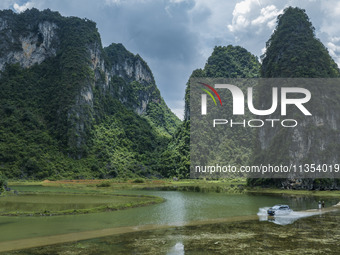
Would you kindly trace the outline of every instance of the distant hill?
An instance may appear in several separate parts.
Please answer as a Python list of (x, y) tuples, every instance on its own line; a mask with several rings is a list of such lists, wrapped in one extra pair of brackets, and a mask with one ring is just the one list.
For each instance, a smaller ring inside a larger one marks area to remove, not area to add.
[[(205, 77), (216, 78), (220, 77), (233, 78), (255, 78), (260, 76), (260, 64), (255, 56), (242, 47), (229, 45), (230, 46), (216, 46), (203, 69), (198, 69), (193, 71), (191, 78), (196, 77), (202, 78)], [(163, 160), (168, 163), (164, 167), (162, 172), (172, 173), (172, 175), (184, 177), (188, 177), (190, 170), (190, 82), (190, 78), (186, 86), (185, 100), (185, 120), (168, 146), (168, 148), (163, 155)], [(216, 139), (212, 139), (216, 141), (215, 146), (218, 146), (221, 151), (225, 151), (223, 159), (216, 158), (216, 155), (204, 155), (212, 161), (219, 160), (238, 165), (249, 161), (250, 159), (252, 145), (255, 133), (247, 130), (238, 131), (231, 128), (229, 133), (223, 137)], [(231, 98), (226, 98), (226, 109), (232, 109)]]

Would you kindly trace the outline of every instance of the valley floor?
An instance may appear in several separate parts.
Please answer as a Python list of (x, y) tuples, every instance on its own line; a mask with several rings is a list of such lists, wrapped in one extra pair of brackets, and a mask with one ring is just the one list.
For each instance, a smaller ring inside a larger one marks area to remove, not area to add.
[[(340, 212), (337, 210), (301, 219), (289, 225), (284, 226), (273, 224), (273, 222), (260, 222), (255, 214), (186, 222), (182, 224), (135, 225), (110, 228), (101, 226), (97, 229), (63, 234), (45, 235), (29, 238), (25, 237), (14, 240), (4, 240), (0, 242), (0, 251), (4, 254), (226, 254), (257, 254), (309, 254), (318, 253), (336, 254), (340, 247), (337, 241), (340, 234), (337, 227), (340, 221)], [(48, 218), (59, 217), (80, 217), (82, 216), (54, 216), (68, 214), (86, 214), (118, 210), (163, 202), (165, 198), (143, 195), (147, 190), (164, 191), (180, 191), (177, 199), (181, 199), (181, 194), (216, 193), (226, 193), (226, 195), (220, 194), (216, 197), (217, 201), (224, 196), (238, 196), (237, 194), (260, 195), (277, 197), (296, 197), (300, 198), (313, 197), (312, 201), (324, 199), (329, 199), (329, 205), (340, 202), (340, 191), (310, 191), (252, 188), (247, 187), (245, 179), (236, 179), (212, 181), (204, 180), (158, 180), (134, 179), (132, 180), (70, 180), (31, 182), (13, 181), (8, 183), (12, 190), (0, 198), (0, 214), (30, 218), (44, 221)], [(205, 202), (212, 201), (213, 196), (208, 198), (204, 194)], [(104, 217), (100, 214), (92, 217)], [(10, 223), (12, 217), (7, 217)], [(254, 204), (257, 209), (259, 204)], [(193, 191), (188, 193), (184, 191)]]

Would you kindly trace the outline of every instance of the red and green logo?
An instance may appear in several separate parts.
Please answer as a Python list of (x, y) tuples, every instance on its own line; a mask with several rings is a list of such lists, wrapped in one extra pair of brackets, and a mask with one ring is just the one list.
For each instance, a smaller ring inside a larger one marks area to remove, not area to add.
[[(222, 107), (222, 102), (220, 97), (216, 90), (211, 86), (207, 84), (200, 82), (197, 83), (201, 84), (206, 87), (210, 89), (217, 97)], [(205, 92), (211, 97), (217, 107), (217, 103), (214, 97), (210, 91), (206, 89), (202, 88), (200, 89), (203, 90)]]

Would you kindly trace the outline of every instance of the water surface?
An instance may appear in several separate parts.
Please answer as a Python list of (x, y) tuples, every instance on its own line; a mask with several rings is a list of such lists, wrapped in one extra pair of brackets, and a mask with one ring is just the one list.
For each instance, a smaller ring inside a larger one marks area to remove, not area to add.
[[(169, 191), (130, 191), (124, 190), (116, 193), (133, 194), (153, 195), (162, 197), (166, 199), (164, 203), (143, 207), (111, 212), (87, 214), (85, 215), (74, 215), (43, 217), (0, 217), (0, 242), (4, 241), (22, 239), (43, 236), (47, 236), (85, 231), (119, 227), (126, 226), (133, 226), (153, 224), (160, 225), (175, 225), (179, 226), (184, 225), (189, 222), (220, 218), (225, 218), (238, 216), (255, 215), (259, 212), (259, 208), (281, 203), (288, 204), (295, 210), (302, 210), (316, 208), (318, 202), (317, 198), (311, 197), (278, 196), (264, 195), (234, 194)], [(329, 199), (325, 201), (327, 206), (337, 203), (337, 199)]]

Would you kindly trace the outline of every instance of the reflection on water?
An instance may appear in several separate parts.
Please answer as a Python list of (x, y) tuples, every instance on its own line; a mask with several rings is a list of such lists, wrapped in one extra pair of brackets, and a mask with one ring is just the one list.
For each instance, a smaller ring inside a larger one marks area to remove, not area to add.
[(179, 242), (178, 242), (171, 248), (170, 249), (168, 253), (167, 251), (167, 255), (183, 255), (185, 254), (184, 247), (183, 243)]

